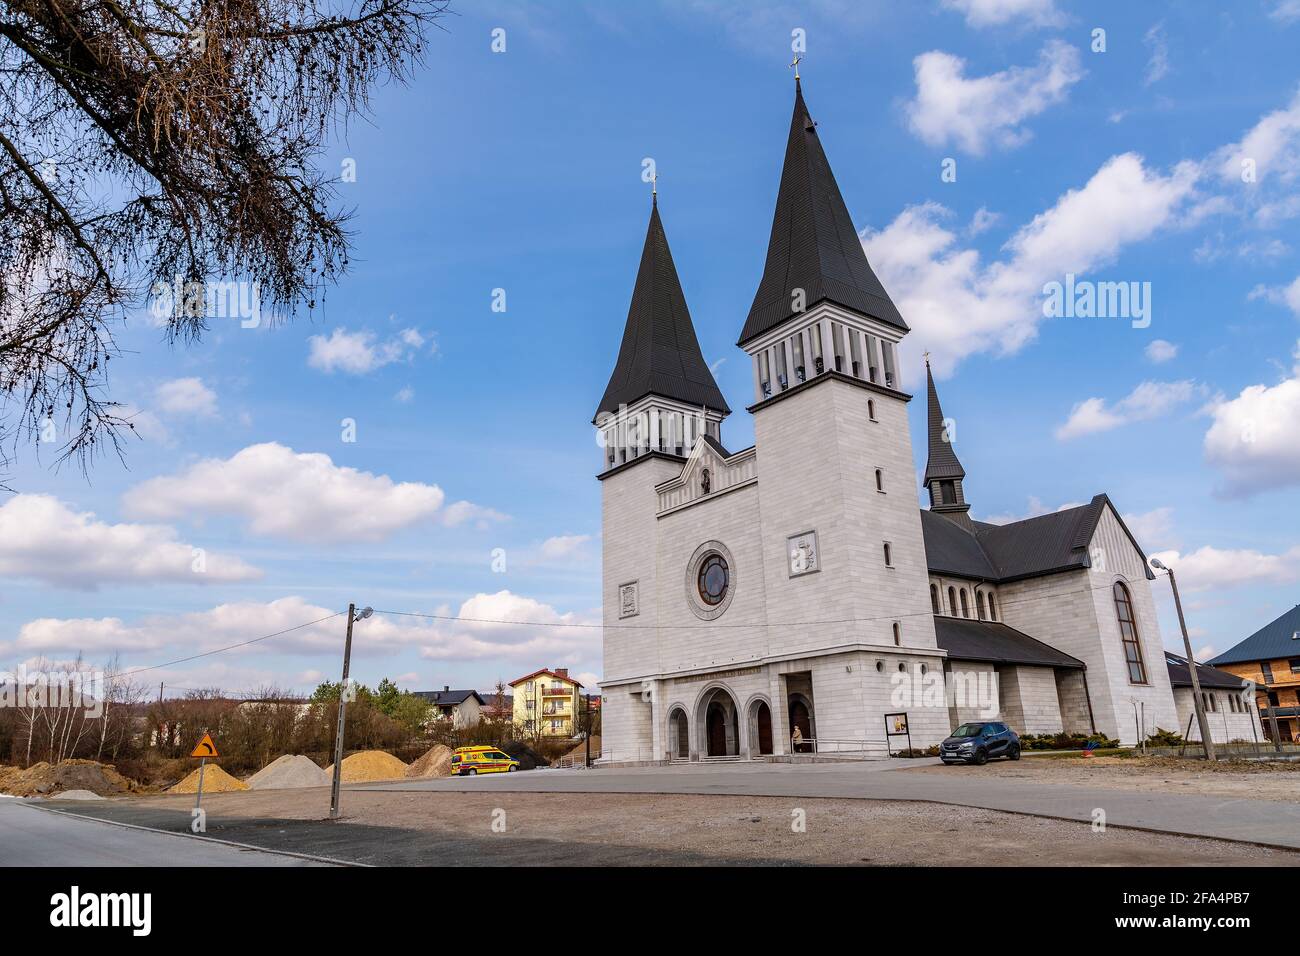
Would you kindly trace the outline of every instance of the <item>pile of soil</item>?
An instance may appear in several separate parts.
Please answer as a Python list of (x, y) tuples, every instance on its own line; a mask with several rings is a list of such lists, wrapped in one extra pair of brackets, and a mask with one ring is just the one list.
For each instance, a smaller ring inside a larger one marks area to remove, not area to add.
[(331, 784), (331, 775), (316, 765), (310, 758), (300, 755), (283, 755), (246, 780), (248, 787), (253, 790), (302, 788), (327, 786)]
[[(408, 765), (399, 759), (384, 751), (371, 750), (355, 753), (343, 759), (341, 778), (342, 782), (367, 782), (405, 778)], [(326, 768), (326, 773), (332, 775), (333, 764)]]
[[(215, 764), (209, 764), (203, 770), (203, 793), (231, 792), (248, 790), (249, 786), (228, 773)], [(166, 792), (170, 793), (196, 793), (198, 788), (200, 769), (196, 769)]]
[(103, 800), (105, 798), (88, 790), (79, 790), (67, 790), (56, 794), (50, 799), (65, 800)]
[[(585, 740), (564, 756), (575, 759), (573, 760), (584, 761), (587, 753), (587, 743)], [(601, 752), (601, 737), (598, 735), (593, 735), (590, 739), (590, 753), (593, 761), (599, 757)]]
[(514, 741), (504, 745), (501, 749), (513, 758), (519, 761), (521, 770), (531, 770), (541, 766), (546, 767), (550, 765), (550, 761), (527, 744), (521, 741)]
[(425, 753), (414, 761), (406, 770), (406, 777), (430, 778), (450, 776), (452, 751), (449, 747), (441, 744), (435, 744)]
[(41, 761), (24, 770), (5, 768), (9, 772), (0, 776), (0, 790), (11, 795), (24, 797), (52, 795), (63, 791), (86, 790), (98, 796), (115, 796), (130, 792), (133, 788), (131, 781), (119, 774), (113, 766), (83, 759), (64, 760), (54, 765)]

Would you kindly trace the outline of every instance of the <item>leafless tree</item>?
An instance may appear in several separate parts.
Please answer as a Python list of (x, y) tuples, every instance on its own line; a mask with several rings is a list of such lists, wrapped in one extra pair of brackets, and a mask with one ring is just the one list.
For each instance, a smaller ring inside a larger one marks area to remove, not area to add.
[[(120, 439), (133, 427), (125, 411), (108, 398), (106, 385), (116, 326), (151, 293), (242, 281), (258, 288), (260, 301), (274, 315), (312, 308), (348, 264), (347, 212), (337, 208), (336, 179), (314, 166), (329, 134), (366, 109), (372, 88), (389, 79), (406, 80), (422, 58), (427, 30), (448, 12), (445, 0), (0, 0), (0, 465), (31, 440), (59, 448), (58, 461), (74, 458), (84, 467), (105, 446), (121, 454)], [(187, 294), (157, 317), (170, 341), (194, 341), (207, 328), (208, 308)]]

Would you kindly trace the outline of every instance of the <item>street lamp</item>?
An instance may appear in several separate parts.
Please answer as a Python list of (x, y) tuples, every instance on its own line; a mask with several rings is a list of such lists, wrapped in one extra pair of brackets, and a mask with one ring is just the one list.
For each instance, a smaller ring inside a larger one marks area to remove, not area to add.
[(1158, 558), (1153, 557), (1149, 560), (1151, 567), (1166, 572), (1170, 580), (1185, 648), (1187, 662), (1193, 690), (1193, 703), (1207, 760), (1218, 761), (1210, 735), (1208, 722), (1204, 709), (1196, 662), (1192, 650), (1174, 572)]
[(337, 819), (339, 812), (339, 803), (343, 754), (347, 686), (349, 680), (350, 658), (354, 622), (369, 618), (373, 613), (373, 609), (368, 606), (358, 611), (353, 603), (348, 606), (344, 658), (338, 705), (338, 720), (335, 745), (335, 756), (331, 789), (331, 800), (330, 815), (331, 819)]

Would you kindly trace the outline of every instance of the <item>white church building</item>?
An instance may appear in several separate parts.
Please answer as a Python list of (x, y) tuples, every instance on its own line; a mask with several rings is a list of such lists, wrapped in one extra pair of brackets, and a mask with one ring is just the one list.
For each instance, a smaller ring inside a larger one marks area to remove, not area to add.
[(1001, 719), (1019, 733), (1098, 732), (1133, 744), (1140, 731), (1179, 726), (1144, 553), (1105, 494), (1086, 505), (1000, 526), (972, 520), (963, 490), (964, 476), (927, 366), (928, 456), (924, 477), (926, 508), (920, 506), (907, 415), (912, 396), (901, 390), (897, 348), (909, 329), (867, 260), (798, 85), (764, 270), (737, 343), (752, 359), (754, 447), (729, 451), (721, 427), (731, 410), (703, 359), (655, 201), (616, 366), (594, 419), (602, 444), (603, 596), (603, 757), (606, 762), (758, 758), (797, 752), (874, 754), (936, 744), (961, 720)]

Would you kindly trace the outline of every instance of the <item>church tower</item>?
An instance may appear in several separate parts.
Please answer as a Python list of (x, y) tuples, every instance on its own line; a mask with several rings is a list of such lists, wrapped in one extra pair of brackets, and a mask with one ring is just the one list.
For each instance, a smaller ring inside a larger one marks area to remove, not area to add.
[[(908, 396), (901, 388), (896, 348), (909, 328), (869, 264), (796, 78), (794, 105), (763, 274), (738, 342), (752, 360), (755, 403), (752, 407), (759, 468), (759, 490), (764, 543), (775, 551), (764, 559), (768, 603), (786, 620), (838, 622), (774, 634), (772, 652), (792, 653), (835, 645), (896, 646), (931, 654), (937, 643), (928, 602), (928, 575), (907, 417)], [(792, 573), (787, 551), (813, 537), (819, 549), (818, 575)], [(861, 728), (844, 727), (845, 736), (861, 735)]]
[(963, 490), (964, 470), (953, 448), (953, 429), (941, 409), (928, 359), (926, 363), (927, 384), (928, 442), (928, 456), (924, 482), (929, 494), (931, 511), (942, 514), (968, 531), (974, 531), (974, 526), (968, 514), (970, 506), (965, 499)]
[(679, 475), (694, 446), (706, 438), (721, 442), (721, 421), (731, 412), (701, 352), (658, 209), (655, 196), (618, 357), (594, 419), (602, 455), (599, 479), (602, 485), (602, 592), (605, 624), (638, 624), (638, 629), (607, 629), (604, 647), (605, 675), (611, 678), (658, 669), (658, 652), (654, 641), (644, 639), (658, 619), (656, 546), (659, 499), (655, 486)]
[(721, 421), (730, 411), (701, 352), (657, 207), (656, 193), (617, 361), (593, 421), (600, 431), (604, 457), (602, 471), (616, 468), (653, 453), (683, 459), (705, 434), (720, 442)]

